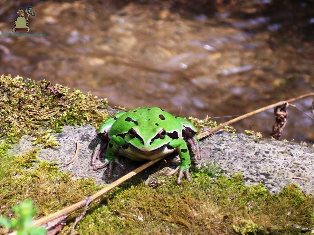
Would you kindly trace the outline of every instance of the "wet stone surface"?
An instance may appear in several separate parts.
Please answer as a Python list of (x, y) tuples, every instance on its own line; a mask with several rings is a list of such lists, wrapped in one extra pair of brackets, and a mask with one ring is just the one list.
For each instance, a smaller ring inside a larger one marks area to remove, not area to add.
[[(283, 187), (288, 184), (294, 183), (301, 187), (304, 192), (314, 194), (314, 147), (292, 142), (277, 141), (268, 139), (257, 140), (252, 137), (240, 134), (219, 133), (200, 142), (202, 160), (197, 163), (199, 166), (209, 164), (218, 164), (226, 175), (232, 175), (235, 173), (242, 172), (245, 182), (249, 185), (262, 182), (271, 192), (277, 192)], [(90, 161), (97, 143), (96, 132), (92, 126), (89, 125), (81, 127), (73, 127), (69, 126), (65, 127), (63, 133), (55, 135), (60, 144), (59, 147), (40, 150), (39, 155), (40, 159), (46, 160), (57, 163), (61, 170), (69, 172), (75, 178), (79, 178), (83, 177), (94, 178), (99, 184), (108, 183), (120, 177), (141, 164), (124, 158), (120, 158), (121, 163), (126, 167), (122, 170), (116, 166), (112, 180), (107, 178), (104, 169), (94, 171), (90, 165)], [(23, 137), (19, 143), (12, 148), (11, 153), (13, 154), (22, 153), (33, 148), (30, 137)], [(157, 166), (147, 170), (144, 175), (149, 175), (155, 171), (165, 171), (164, 166), (173, 166), (173, 163), (163, 161)], [(76, 142), (78, 145), (78, 152), (77, 156), (71, 164), (65, 165), (72, 159), (75, 154), (76, 148)]]

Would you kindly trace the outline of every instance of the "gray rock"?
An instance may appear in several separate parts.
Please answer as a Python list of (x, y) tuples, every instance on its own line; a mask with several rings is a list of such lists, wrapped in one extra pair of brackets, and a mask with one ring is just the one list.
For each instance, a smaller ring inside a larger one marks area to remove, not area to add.
[(202, 141), (201, 146), (202, 159), (201, 163), (206, 163), (211, 162), (220, 166), (224, 173), (231, 175), (238, 172), (242, 172), (245, 182), (250, 185), (262, 182), (271, 192), (277, 192), (288, 184), (294, 183), (307, 193), (314, 194), (314, 148), (296, 143), (265, 139), (256, 142), (252, 137), (241, 134), (220, 133), (213, 136)]
[[(271, 192), (277, 192), (288, 184), (294, 183), (307, 193), (314, 194), (314, 148), (296, 143), (265, 139), (256, 141), (251, 137), (241, 134), (220, 133), (204, 140), (200, 144), (202, 159), (197, 165), (212, 164), (218, 164), (226, 175), (232, 175), (240, 172), (243, 174), (246, 184), (250, 185), (262, 182)], [(126, 167), (123, 169), (115, 168), (113, 179), (108, 179), (105, 175), (103, 169), (94, 172), (90, 165), (90, 161), (93, 154), (98, 143), (95, 128), (89, 125), (79, 127), (65, 126), (63, 132), (55, 135), (60, 144), (60, 147), (43, 149), (39, 151), (39, 157), (44, 160), (55, 162), (59, 165), (61, 170), (69, 172), (75, 178), (81, 178), (86, 177), (93, 178), (100, 184), (110, 182), (120, 177), (141, 163), (136, 163), (124, 158), (121, 159), (121, 163)], [(11, 151), (12, 154), (22, 153), (34, 147), (32, 146), (30, 137), (25, 136), (20, 141)], [(70, 165), (64, 165), (73, 158), (76, 148), (76, 144), (78, 144), (78, 154), (76, 159)]]

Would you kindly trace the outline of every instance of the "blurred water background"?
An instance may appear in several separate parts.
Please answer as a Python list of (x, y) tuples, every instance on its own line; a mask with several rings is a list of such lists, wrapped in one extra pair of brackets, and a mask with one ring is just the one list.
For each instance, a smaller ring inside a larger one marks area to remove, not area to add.
[[(199, 118), (238, 115), (277, 101), (314, 91), (314, 49), (313, 44), (314, 34), (314, 1), (280, 0), (194, 0), (151, 0), (47, 1), (14, 1), (0, 0), (0, 74), (20, 75), (38, 80), (44, 79), (95, 94), (100, 97), (108, 97), (110, 104), (124, 106), (130, 108), (140, 106), (159, 106), (178, 115), (194, 116)], [(296, 109), (291, 108), (288, 121), (283, 138), (314, 142), (314, 121)], [(12, 30), (18, 9), (32, 6), (36, 15), (29, 20), (31, 32), (38, 36), (14, 36), (6, 34)], [(269, 135), (274, 119), (272, 110), (236, 124), (238, 130), (249, 129), (263, 132), (265, 136)], [(305, 111), (310, 115), (311, 98), (296, 103), (298, 108)], [(216, 119), (221, 123), (229, 117)]]

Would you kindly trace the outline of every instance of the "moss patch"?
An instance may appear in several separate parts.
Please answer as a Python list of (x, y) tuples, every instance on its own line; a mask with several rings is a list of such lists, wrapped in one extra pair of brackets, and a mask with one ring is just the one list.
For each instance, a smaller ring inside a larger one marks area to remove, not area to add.
[[(200, 132), (210, 129), (212, 129), (218, 126), (220, 124), (218, 123), (207, 116), (205, 119), (201, 120), (197, 118), (191, 117), (190, 117), (187, 119), (193, 123), (193, 124), (198, 130)], [(226, 126), (222, 128), (222, 130), (231, 133), (235, 133), (236, 131), (236, 129), (234, 127), (230, 126)]]
[(25, 134), (36, 136), (38, 131), (45, 131), (50, 129), (59, 132), (63, 125), (82, 125), (88, 123), (97, 126), (102, 121), (108, 117), (107, 106), (107, 99), (100, 99), (90, 94), (84, 94), (80, 91), (75, 89), (70, 89), (60, 85), (52, 85), (45, 80), (38, 82), (20, 77), (14, 77), (2, 75), (0, 78), (0, 117), (0, 138), (5, 138), (12, 142), (16, 141), (20, 137)]
[[(272, 195), (261, 185), (249, 187), (245, 186), (240, 175), (229, 178), (220, 175), (216, 180), (206, 168), (201, 171), (194, 173), (192, 183), (185, 182), (180, 186), (175, 185), (175, 177), (166, 180), (164, 184), (156, 189), (151, 188), (142, 183), (114, 191), (99, 205), (92, 207), (77, 228), (78, 234), (189, 234), (263, 234), (271, 232), (275, 234), (299, 234), (303, 228), (312, 228), (314, 224), (313, 217), (314, 199), (305, 195), (294, 186), (286, 187), (280, 194)], [(62, 234), (68, 234), (70, 226), (63, 228)]]
[(0, 169), (0, 199), (1, 203), (0, 210), (0, 214), (10, 215), (11, 207), (26, 199), (31, 198), (38, 209), (38, 216), (43, 216), (62, 208), (81, 199), (95, 191), (100, 186), (96, 186), (93, 180), (89, 179), (73, 180), (70, 175), (59, 171), (57, 167), (50, 163), (43, 161), (39, 161), (37, 158), (37, 150), (35, 149), (19, 156), (10, 156), (4, 151), (8, 148), (4, 145), (0, 145), (1, 156), (0, 161), (1, 168)]

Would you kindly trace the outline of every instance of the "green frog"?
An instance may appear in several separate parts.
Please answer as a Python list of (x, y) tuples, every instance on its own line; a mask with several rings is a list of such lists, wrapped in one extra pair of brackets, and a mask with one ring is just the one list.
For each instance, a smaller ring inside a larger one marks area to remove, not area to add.
[[(119, 165), (117, 159), (117, 155), (125, 156), (135, 161), (155, 160), (175, 152), (179, 155), (181, 162), (175, 172), (179, 171), (177, 180), (177, 184), (181, 184), (183, 176), (189, 181), (191, 180), (189, 169), (191, 165), (191, 159), (192, 153), (197, 159), (201, 159), (198, 143), (196, 136), (197, 130), (191, 122), (184, 118), (174, 116), (158, 107), (141, 107), (125, 112), (119, 112), (114, 117), (110, 118), (102, 123), (97, 131), (103, 141), (100, 149), (94, 156), (91, 163), (94, 170), (106, 167), (108, 167), (108, 175), (111, 176), (113, 167), (115, 163)], [(100, 160), (104, 154), (104, 161)]]

